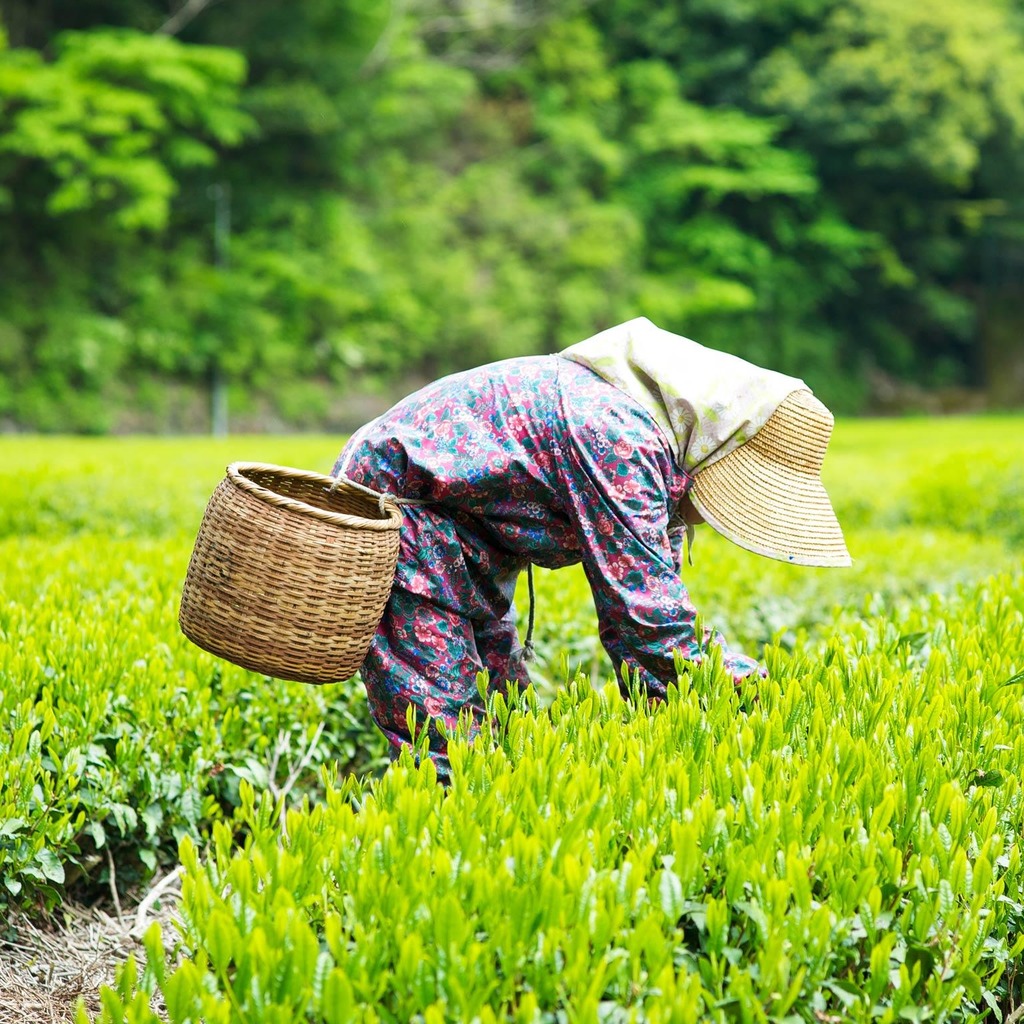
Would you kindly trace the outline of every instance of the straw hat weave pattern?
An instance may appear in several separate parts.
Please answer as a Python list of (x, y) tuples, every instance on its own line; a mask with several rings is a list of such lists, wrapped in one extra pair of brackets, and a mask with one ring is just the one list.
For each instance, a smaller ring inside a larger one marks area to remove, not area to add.
[(790, 563), (811, 566), (850, 566), (852, 562), (838, 521), (819, 474), (834, 424), (831, 412), (808, 390), (796, 390), (781, 403), (759, 431), (739, 447), (696, 473), (690, 500), (707, 523), (719, 533), (745, 549)]

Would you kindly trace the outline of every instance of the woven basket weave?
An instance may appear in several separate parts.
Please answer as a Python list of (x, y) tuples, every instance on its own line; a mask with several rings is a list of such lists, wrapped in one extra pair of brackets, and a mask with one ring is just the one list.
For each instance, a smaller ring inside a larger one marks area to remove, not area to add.
[(178, 619), (183, 633), (199, 647), (245, 668), (279, 678), (316, 684), (348, 679), (361, 665), (389, 597), (397, 561), (401, 512), (396, 504), (345, 482), (311, 472), (259, 463), (232, 463), (208, 503), (189, 564)]

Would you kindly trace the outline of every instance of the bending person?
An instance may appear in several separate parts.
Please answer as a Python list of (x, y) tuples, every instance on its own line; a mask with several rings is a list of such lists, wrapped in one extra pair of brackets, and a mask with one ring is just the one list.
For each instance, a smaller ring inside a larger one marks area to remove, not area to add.
[[(717, 631), (696, 632), (696, 610), (680, 577), (684, 539), (701, 521), (746, 549), (795, 564), (849, 566), (851, 557), (819, 474), (834, 419), (803, 382), (670, 334), (642, 318), (614, 327), (555, 355), (514, 358), (450, 376), (426, 386), (356, 432), (342, 451), (333, 472), (376, 490), (426, 502), (405, 507), (394, 590), (361, 671), (374, 719), (396, 750), (408, 742), (407, 710), (454, 728), (461, 712), (483, 714), (475, 679), (484, 670), (493, 689), (529, 682), (512, 603), (518, 574), (531, 562), (550, 569), (581, 562), (594, 596), (601, 641), (616, 668), (623, 663), (639, 674), (651, 698), (661, 698), (676, 679), (675, 652), (695, 663), (715, 644), (735, 681), (763, 670), (757, 661), (729, 649)], [(430, 749), (441, 779), (448, 775), (444, 736), (431, 728)]]

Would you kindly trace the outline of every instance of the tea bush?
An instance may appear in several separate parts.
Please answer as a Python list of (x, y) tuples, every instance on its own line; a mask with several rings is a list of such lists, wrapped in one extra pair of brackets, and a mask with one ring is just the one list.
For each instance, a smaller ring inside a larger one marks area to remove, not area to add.
[(263, 678), (212, 658), (176, 636), (176, 604), (186, 549), (180, 542), (111, 540), (93, 534), (49, 542), (33, 537), (3, 543), (3, 596), (0, 607), (0, 757), (6, 765), (0, 795), (0, 906), (10, 897), (41, 898), (52, 906), (64, 882), (106, 879), (112, 857), (123, 882), (138, 877), (175, 856), (176, 842), (188, 833), (198, 839), (223, 812), (235, 806), (241, 778), (266, 788), (274, 765), (281, 785), (317, 735), (317, 741), (298, 791), (315, 781), (317, 765), (328, 761), (363, 770), (383, 764), (383, 747), (352, 684), (318, 689)]
[(259, 461), (300, 466), (327, 473), (341, 442), (326, 437), (272, 438), (237, 436), (225, 440), (152, 438), (10, 437), (0, 439), (0, 537), (38, 536), (47, 540), (93, 533), (109, 538), (176, 537), (191, 543), (208, 498), (231, 461)]
[(212, 823), (237, 806), (239, 782), (283, 786), (295, 768), (294, 796), (318, 786), (317, 768), (328, 762), (352, 771), (380, 771), (386, 762), (385, 744), (373, 726), (357, 681), (320, 689), (264, 678), (208, 656), (184, 640), (176, 626), (177, 604), (192, 542), (206, 500), (223, 473), (229, 454), (251, 443), (259, 458), (306, 460), (315, 445), (322, 457), (337, 444), (303, 440), (183, 444), (159, 440), (18, 439), (0, 441), (0, 752), (0, 908), (10, 903), (53, 907), (68, 887), (107, 884), (112, 871), (122, 883), (146, 877), (162, 862), (177, 861), (177, 842), (187, 834), (200, 841)]
[(446, 794), (409, 760), (390, 769), (357, 680), (322, 689), (270, 680), (226, 664), (191, 646), (176, 630), (177, 599), (201, 510), (228, 461), (245, 458), (326, 470), (339, 443), (331, 438), (233, 438), (228, 441), (0, 438), (0, 906), (55, 907), (69, 888), (138, 880), (181, 855), (186, 865), (181, 965), (165, 966), (178, 941), (151, 933), (146, 971), (127, 965), (101, 1019), (145, 1022), (148, 992), (161, 992), (172, 1020), (426, 1020), (963, 1019), (1011, 1011), (1019, 999), (1020, 682), (1000, 685), (1024, 672), (1020, 571), (1024, 437), (1019, 420), (997, 419), (840, 424), (825, 472), (856, 563), (851, 571), (801, 569), (749, 555), (703, 529), (685, 577), (701, 612), (747, 650), (768, 658), (772, 681), (736, 694), (711, 664), (689, 675), (664, 707), (621, 701), (596, 638), (590, 594), (580, 571), (538, 572), (536, 689), (510, 708), (497, 704), (493, 734), (454, 747), (455, 783)]
[(475, 742), (452, 741), (452, 788), (438, 788), (431, 764), (408, 757), (373, 785), (329, 781), (324, 801), (289, 811), (282, 829), (276, 802), (245, 787), (235, 825), (217, 824), (205, 859), (190, 840), (184, 841), (183, 962), (172, 970), (158, 926), (146, 937), (150, 964), (140, 979), (131, 965), (107, 997), (102, 1022), (156, 1022), (148, 998), (158, 988), (171, 1021), (634, 1021), (974, 1020), (1007, 1013), (1020, 1000), (1024, 913), (1022, 853), (1024, 746), (1024, 574), (998, 576), (949, 598), (924, 597), (908, 606), (900, 618), (849, 623), (821, 655), (770, 648), (771, 682), (735, 689), (716, 663), (682, 673), (684, 685), (659, 707), (575, 682), (545, 712), (532, 695), (492, 702), (493, 723)]

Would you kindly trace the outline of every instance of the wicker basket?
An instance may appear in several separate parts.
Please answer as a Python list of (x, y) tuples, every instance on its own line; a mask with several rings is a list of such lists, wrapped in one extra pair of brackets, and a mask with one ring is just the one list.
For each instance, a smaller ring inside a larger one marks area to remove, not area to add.
[(313, 683), (334, 682), (350, 677), (363, 661), (390, 594), (397, 561), (401, 513), (397, 505), (344, 481), (287, 467), (233, 462), (207, 505), (188, 568), (179, 614), (180, 629), (196, 645), (235, 664), (270, 676)]

